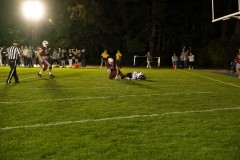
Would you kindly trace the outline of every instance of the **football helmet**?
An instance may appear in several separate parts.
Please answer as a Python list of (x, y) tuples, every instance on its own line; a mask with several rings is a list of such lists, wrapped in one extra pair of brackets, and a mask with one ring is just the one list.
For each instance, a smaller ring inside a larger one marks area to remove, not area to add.
[(108, 58), (108, 63), (112, 64), (114, 62), (113, 58)]
[(49, 45), (49, 42), (45, 40), (42, 42), (42, 44), (44, 47), (48, 47), (46, 46)]
[(146, 76), (144, 75), (139, 75), (138, 80), (146, 80)]

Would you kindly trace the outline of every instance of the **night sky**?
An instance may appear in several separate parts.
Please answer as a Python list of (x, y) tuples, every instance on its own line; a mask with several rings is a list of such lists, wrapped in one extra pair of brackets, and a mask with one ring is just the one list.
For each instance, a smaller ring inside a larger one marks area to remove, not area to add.
[[(184, 45), (193, 46), (196, 53), (205, 52), (206, 48), (213, 47), (211, 43), (224, 43), (218, 41), (226, 40), (225, 44), (235, 44), (231, 41), (237, 26), (237, 20), (233, 19), (212, 23), (212, 7), (211, 0), (156, 0), (155, 16), (151, 15), (153, 11), (152, 1), (148, 0), (125, 0), (119, 1), (111, 0), (96, 0), (97, 7), (90, 4), (87, 8), (87, 18), (83, 21), (79, 19), (75, 20), (70, 19), (68, 14), (67, 7), (76, 5), (73, 0), (42, 0), (45, 6), (45, 14), (43, 18), (33, 24), (39, 28), (34, 31), (36, 44), (39, 44), (42, 39), (47, 39), (53, 42), (52, 45), (70, 47), (76, 47), (79, 45), (89, 49), (93, 53), (103, 49), (108, 48), (114, 52), (117, 48), (129, 52), (129, 55), (134, 54), (133, 52), (145, 52), (150, 46), (150, 39), (154, 44), (153, 49), (155, 50), (155, 54), (164, 58), (169, 58), (174, 51), (179, 52)], [(30, 43), (31, 22), (23, 16), (21, 5), (26, 0), (0, 0), (0, 37), (0, 46), (9, 45), (13, 38), (20, 35), (23, 43)], [(215, 4), (215, 18), (229, 14), (238, 11), (238, 7), (237, 0), (228, 1), (214, 0)], [(156, 37), (151, 39), (152, 33), (151, 25), (154, 20), (156, 23)], [(50, 18), (53, 24), (48, 23)], [(78, 2), (86, 2), (83, 0), (79, 0)], [(224, 48), (220, 50), (228, 50)], [(85, 1), (88, 3), (91, 1)]]

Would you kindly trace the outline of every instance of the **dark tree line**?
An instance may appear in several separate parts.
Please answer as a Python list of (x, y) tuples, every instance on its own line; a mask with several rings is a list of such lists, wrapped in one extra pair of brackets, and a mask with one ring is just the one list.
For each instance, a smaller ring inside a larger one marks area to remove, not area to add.
[[(9, 45), (13, 39), (19, 39), (22, 44), (29, 44), (40, 45), (42, 40), (45, 39), (51, 42), (51, 47), (55, 48), (59, 47), (70, 48), (87, 48), (89, 55), (89, 63), (94, 64), (99, 62), (101, 52), (106, 49), (114, 56), (117, 49), (122, 51), (125, 65), (131, 65), (134, 54), (145, 55), (148, 50), (152, 51), (153, 56), (161, 56), (161, 64), (168, 65), (171, 63), (171, 57), (174, 51), (179, 56), (183, 46), (191, 46), (192, 50), (196, 57), (197, 64), (202, 67), (219, 66), (227, 66), (230, 60), (232, 60), (238, 49), (240, 40), (239, 34), (239, 20), (233, 19), (212, 23), (212, 17), (211, 0), (205, 0), (198, 1), (190, 0), (95, 0), (43, 0), (46, 6), (46, 12), (45, 17), (37, 22), (32, 23), (24, 19), (21, 14), (19, 9), (22, 1), (14, 0), (5, 1), (1, 0), (1, 5), (6, 10), (0, 10), (1, 14), (0, 19), (1, 23), (0, 30), (0, 46)], [(227, 1), (216, 3), (216, 17), (228, 14), (237, 10), (237, 0), (233, 1)]]

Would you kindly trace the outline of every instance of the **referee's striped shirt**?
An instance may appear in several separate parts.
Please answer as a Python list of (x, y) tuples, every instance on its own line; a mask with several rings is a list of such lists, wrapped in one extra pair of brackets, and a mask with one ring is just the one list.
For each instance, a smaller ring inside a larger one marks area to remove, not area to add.
[(9, 59), (13, 60), (17, 60), (18, 56), (19, 54), (20, 56), (20, 51), (18, 47), (14, 46), (11, 46), (9, 49)]

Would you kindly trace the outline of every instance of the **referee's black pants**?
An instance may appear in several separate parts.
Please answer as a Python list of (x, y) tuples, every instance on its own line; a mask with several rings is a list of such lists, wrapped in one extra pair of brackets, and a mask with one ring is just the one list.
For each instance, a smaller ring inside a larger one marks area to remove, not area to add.
[(9, 64), (11, 69), (9, 73), (8, 78), (6, 82), (6, 83), (10, 83), (10, 82), (12, 78), (13, 76), (14, 78), (16, 83), (20, 82), (18, 80), (18, 76), (16, 70), (17, 60), (15, 60), (9, 59)]

